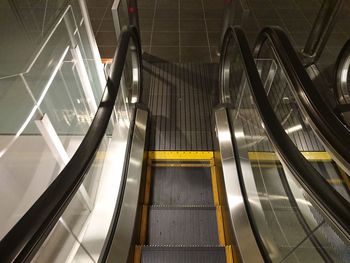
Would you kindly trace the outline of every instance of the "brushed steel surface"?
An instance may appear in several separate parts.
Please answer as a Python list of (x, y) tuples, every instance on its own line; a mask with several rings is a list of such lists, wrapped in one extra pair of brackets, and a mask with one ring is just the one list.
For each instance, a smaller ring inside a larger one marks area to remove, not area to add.
[(214, 112), (216, 129), (220, 152), (227, 200), (231, 217), (232, 225), (235, 233), (238, 249), (243, 262), (264, 262), (264, 261), (254, 236), (245, 205), (236, 164), (231, 133), (227, 116), (226, 109), (224, 108), (220, 108)]
[(130, 249), (134, 245), (132, 241), (133, 237), (139, 200), (139, 196), (144, 158), (144, 154), (146, 141), (146, 133), (148, 117), (148, 112), (143, 110), (137, 109), (135, 120), (134, 132), (133, 135), (127, 172), (127, 177), (122, 205), (117, 226), (106, 262), (127, 262)]
[[(342, 104), (350, 104), (350, 93), (349, 78), (350, 58), (350, 54), (348, 53), (347, 52), (346, 56), (342, 57), (337, 70), (337, 83), (338, 101)], [(350, 50), (350, 44), (346, 44), (348, 45), (347, 49)]]

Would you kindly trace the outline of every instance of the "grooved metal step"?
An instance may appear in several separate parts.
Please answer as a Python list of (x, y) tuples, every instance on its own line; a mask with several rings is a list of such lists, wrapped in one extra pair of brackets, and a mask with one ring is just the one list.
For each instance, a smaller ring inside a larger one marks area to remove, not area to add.
[(141, 262), (144, 263), (195, 263), (222, 263), (226, 262), (226, 256), (224, 247), (142, 247), (141, 254)]
[(212, 146), (211, 115), (212, 105), (217, 103), (214, 94), (217, 85), (218, 75), (217, 64), (169, 63), (144, 63), (144, 77), (143, 87), (144, 93), (143, 101), (147, 104), (150, 111), (151, 119), (150, 142), (149, 148), (152, 150), (212, 150)]
[(206, 167), (153, 167), (152, 180), (151, 179), (152, 185), (151, 203), (157, 205), (185, 205), (189, 204), (196, 205), (213, 205), (213, 195), (211, 177), (210, 168)]
[(218, 246), (219, 244), (217, 219), (216, 216), (216, 208), (214, 207), (197, 206), (181, 207), (157, 206), (149, 206), (148, 219), (147, 244), (150, 245), (158, 245), (175, 246), (179, 245), (184, 246)]

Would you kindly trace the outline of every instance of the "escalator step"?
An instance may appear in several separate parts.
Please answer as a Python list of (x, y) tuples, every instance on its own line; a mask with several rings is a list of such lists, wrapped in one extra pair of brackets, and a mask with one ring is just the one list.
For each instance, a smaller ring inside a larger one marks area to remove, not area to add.
[(225, 247), (142, 247), (141, 258), (141, 263), (180, 263), (193, 263), (197, 262), (204, 263), (222, 263), (226, 262)]
[(201, 205), (213, 205), (213, 195), (211, 177), (210, 168), (206, 167), (153, 167), (151, 203), (157, 205), (182, 205), (186, 204)]
[(147, 245), (170, 245), (177, 246), (175, 245), (192, 246), (219, 246), (218, 227), (215, 207), (197, 207), (199, 206), (184, 207), (150, 206), (148, 213), (148, 222)]
[(218, 77), (217, 73), (218, 71), (217, 65), (213, 64), (175, 63), (156, 63), (152, 65), (145, 65), (145, 71), (148, 76), (148, 81), (144, 83), (144, 89), (149, 96), (145, 101), (147, 102), (151, 117), (150, 142), (149, 148), (152, 150), (212, 150), (212, 138), (210, 121), (211, 115), (212, 103), (214, 99), (213, 87), (215, 87)]

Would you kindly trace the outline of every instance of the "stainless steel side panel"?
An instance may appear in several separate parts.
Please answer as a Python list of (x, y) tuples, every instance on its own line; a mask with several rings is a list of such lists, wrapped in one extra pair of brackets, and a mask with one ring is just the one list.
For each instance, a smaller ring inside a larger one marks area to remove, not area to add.
[(231, 221), (235, 235), (239, 252), (243, 262), (264, 262), (250, 224), (241, 189), (234, 153), (233, 143), (226, 110), (225, 108), (220, 108), (214, 112), (216, 129), (222, 165), (224, 181), (228, 204), (230, 213)]
[(130, 250), (133, 245), (133, 238), (136, 219), (138, 206), (144, 157), (146, 141), (146, 132), (148, 117), (148, 112), (143, 110), (137, 109), (135, 120), (134, 130), (130, 152), (130, 157), (128, 165), (126, 182), (123, 201), (116, 229), (110, 249), (106, 262), (127, 262)]

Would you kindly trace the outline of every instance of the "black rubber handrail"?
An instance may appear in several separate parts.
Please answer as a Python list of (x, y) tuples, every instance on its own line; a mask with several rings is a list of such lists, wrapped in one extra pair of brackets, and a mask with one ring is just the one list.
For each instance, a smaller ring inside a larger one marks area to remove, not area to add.
[[(240, 50), (243, 61), (245, 71), (250, 90), (268, 136), (272, 143), (276, 151), (298, 182), (317, 204), (322, 210), (327, 217), (341, 233), (349, 239), (350, 235), (350, 204), (331, 186), (327, 182), (318, 172), (306, 159), (291, 140), (282, 126), (270, 104), (259, 74), (247, 40), (243, 31), (239, 28), (233, 28), (232, 33), (236, 37)], [(226, 52), (221, 53), (226, 55)]]
[(278, 60), (284, 69), (288, 79), (289, 79), (293, 88), (292, 91), (300, 108), (309, 120), (310, 125), (314, 131), (320, 138), (326, 149), (328, 149), (334, 160), (350, 175), (350, 131), (343, 123), (325, 101), (315, 86), (302, 64), (296, 52), (285, 33), (280, 28), (274, 27), (267, 27), (262, 30), (259, 35), (254, 50), (254, 57), (258, 58), (265, 41), (269, 41), (271, 47), (276, 55)]
[[(229, 82), (230, 74), (228, 70), (227, 72), (227, 67), (230, 67), (231, 62), (227, 55), (229, 55), (228, 50), (230, 47), (231, 41), (233, 38), (238, 45), (237, 47), (241, 52), (243, 59), (243, 63), (245, 67), (247, 74), (247, 79), (253, 82), (261, 81), (260, 80), (259, 74), (257, 79), (254, 73), (247, 73), (250, 72), (256, 70), (256, 66), (252, 67), (247, 66), (245, 62), (250, 59), (243, 55), (246, 51), (250, 54), (249, 46), (242, 30), (240, 27), (228, 27), (224, 35), (220, 52), (219, 79), (219, 85), (221, 92), (220, 101), (221, 105), (228, 105), (232, 108), (232, 101), (230, 95), (230, 87)], [(238, 167), (239, 181), (241, 186), (243, 198), (247, 212), (248, 218), (259, 249), (264, 260), (264, 262), (272, 262), (261, 237), (259, 234), (259, 230), (254, 219), (253, 212), (249, 203), (248, 197), (242, 172), (239, 163), (237, 163)], [(238, 151), (237, 147), (233, 147), (234, 151), (234, 155), (238, 155)], [(229, 123), (230, 127), (234, 127), (234, 122), (233, 124), (229, 117)], [(248, 50), (243, 50), (246, 48)]]
[[(91, 125), (85, 137), (75, 153), (69, 162), (53, 182), (34, 204), (7, 234), (0, 242), (0, 262), (29, 262), (33, 257), (47, 237), (72, 199), (82, 183), (86, 173), (94, 159), (94, 157), (105, 134), (115, 103), (119, 88), (128, 50), (130, 46), (130, 38), (133, 42), (133, 47), (137, 53), (139, 66), (141, 67), (141, 49), (137, 31), (133, 26), (121, 32), (110, 74), (100, 103)], [(141, 77), (141, 68), (139, 71), (139, 81)], [(139, 88), (139, 96), (141, 92), (141, 85)]]

